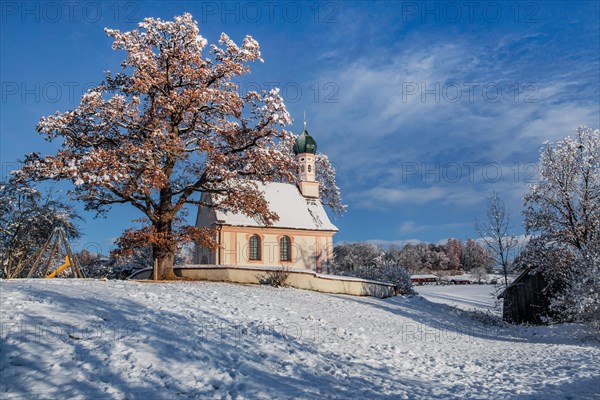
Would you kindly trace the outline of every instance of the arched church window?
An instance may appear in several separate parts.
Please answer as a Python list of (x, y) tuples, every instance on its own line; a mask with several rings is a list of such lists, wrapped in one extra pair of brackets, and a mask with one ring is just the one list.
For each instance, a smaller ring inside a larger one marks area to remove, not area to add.
[(282, 237), (281, 237), (279, 245), (280, 245), (280, 261), (291, 261), (291, 241), (289, 237), (288, 236), (284, 236)]
[(301, 171), (304, 172), (305, 168), (305, 167), (303, 164), (301, 167)]
[(252, 235), (249, 240), (249, 259), (252, 260), (259, 260), (261, 259), (261, 255), (260, 246), (261, 240), (259, 236), (257, 235)]
[(311, 165), (308, 165), (308, 172), (311, 172)]

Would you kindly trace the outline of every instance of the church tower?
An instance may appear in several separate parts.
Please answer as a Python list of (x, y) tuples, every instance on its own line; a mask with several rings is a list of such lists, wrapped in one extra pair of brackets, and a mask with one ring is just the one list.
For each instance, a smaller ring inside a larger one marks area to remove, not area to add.
[(319, 198), (319, 184), (316, 180), (315, 161), (315, 156), (317, 149), (317, 145), (315, 141), (306, 130), (306, 121), (305, 119), (303, 131), (296, 139), (293, 149), (299, 164), (299, 181), (300, 190), (303, 196), (309, 198)]

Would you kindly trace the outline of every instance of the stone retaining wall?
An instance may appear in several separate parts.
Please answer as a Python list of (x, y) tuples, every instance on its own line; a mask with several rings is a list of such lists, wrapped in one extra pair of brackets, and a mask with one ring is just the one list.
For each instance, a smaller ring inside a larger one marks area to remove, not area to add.
[[(327, 293), (344, 294), (384, 298), (394, 296), (395, 292), (392, 284), (336, 275), (319, 274), (312, 271), (302, 270), (287, 270), (288, 276), (285, 284), (291, 287)], [(189, 279), (198, 280), (218, 281), (249, 284), (260, 284), (266, 281), (269, 273), (282, 270), (277, 268), (260, 267), (223, 266), (205, 265), (197, 265), (193, 266), (177, 267), (174, 270), (176, 276)], [(153, 270), (149, 268), (133, 274), (129, 279), (150, 279)]]

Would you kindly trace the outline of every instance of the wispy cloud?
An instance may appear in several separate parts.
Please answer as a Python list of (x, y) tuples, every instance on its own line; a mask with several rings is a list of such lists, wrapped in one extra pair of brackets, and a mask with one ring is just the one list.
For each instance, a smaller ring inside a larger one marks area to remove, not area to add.
[[(505, 191), (517, 203), (527, 187), (522, 181), (510, 182), (509, 176), (494, 182), (478, 179), (443, 185), (422, 181), (407, 182), (398, 172), (406, 162), (424, 163), (498, 163), (506, 175), (516, 162), (536, 162), (541, 142), (567, 136), (579, 123), (600, 124), (598, 107), (588, 91), (583, 99), (573, 90), (588, 81), (589, 66), (569, 63), (553, 65), (549, 74), (532, 74), (541, 65), (527, 52), (528, 46), (538, 46), (537, 42), (549, 39), (538, 33), (524, 33), (487, 38), (480, 40), (458, 36), (450, 38), (410, 37), (393, 52), (374, 52), (331, 70), (322, 72), (322, 76), (336, 76), (339, 87), (339, 103), (331, 107), (312, 110), (327, 140), (336, 142), (329, 149), (347, 183), (347, 197), (356, 207), (378, 209), (393, 205), (432, 203), (468, 207), (481, 201), (494, 184)], [(458, 101), (449, 101), (449, 97), (456, 96), (458, 87), (462, 92)]]
[(426, 227), (422, 225), (420, 225), (416, 222), (411, 220), (410, 221), (406, 221), (402, 223), (398, 231), (398, 233), (402, 235), (420, 232), (426, 229)]

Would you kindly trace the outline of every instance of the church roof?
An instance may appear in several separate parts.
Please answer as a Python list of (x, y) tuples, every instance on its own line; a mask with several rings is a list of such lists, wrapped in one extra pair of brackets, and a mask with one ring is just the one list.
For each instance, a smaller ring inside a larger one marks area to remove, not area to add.
[[(274, 222), (268, 227), (310, 230), (337, 231), (337, 227), (331, 223), (321, 202), (317, 199), (304, 198), (296, 186), (292, 184), (273, 182), (263, 184), (257, 181), (258, 188), (264, 195), (269, 205), (270, 211), (274, 212), (279, 216), (279, 220)], [(240, 213), (233, 213), (215, 209), (216, 219), (219, 224), (233, 226), (264, 227), (263, 224), (255, 219)]]

